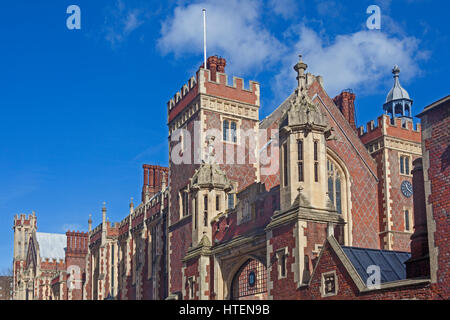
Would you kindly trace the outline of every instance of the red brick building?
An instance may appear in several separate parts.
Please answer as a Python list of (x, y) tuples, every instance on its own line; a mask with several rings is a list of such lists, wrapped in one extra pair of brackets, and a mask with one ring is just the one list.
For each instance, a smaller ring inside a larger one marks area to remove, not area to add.
[[(102, 223), (93, 229), (90, 220), (88, 234), (68, 233), (67, 237), (83, 238), (88, 244), (68, 250), (61, 271), (51, 278), (52, 298), (69, 299), (407, 299), (448, 299), (448, 208), (449, 204), (448, 97), (426, 108), (421, 114), (423, 133), (420, 124), (413, 125), (412, 100), (399, 81), (399, 67), (393, 67), (394, 85), (381, 106), (386, 113), (363, 129), (356, 126), (355, 94), (348, 89), (333, 99), (323, 89), (323, 79), (306, 72), (307, 66), (301, 59), (295, 66), (298, 84), (294, 92), (264, 120), (259, 119), (260, 85), (252, 80), (247, 86), (241, 78), (229, 79), (225, 72), (226, 60), (218, 57), (211, 57), (168, 103), (169, 168), (145, 165), (141, 202), (136, 208), (131, 200), (129, 212), (121, 222), (113, 223), (106, 220), (106, 206), (102, 211)], [(67, 289), (68, 264), (78, 266), (80, 290), (68, 294)], [(15, 255), (17, 269), (28, 266), (28, 262)], [(17, 242), (24, 235), (17, 233)], [(22, 219), (17, 229), (25, 224)]]

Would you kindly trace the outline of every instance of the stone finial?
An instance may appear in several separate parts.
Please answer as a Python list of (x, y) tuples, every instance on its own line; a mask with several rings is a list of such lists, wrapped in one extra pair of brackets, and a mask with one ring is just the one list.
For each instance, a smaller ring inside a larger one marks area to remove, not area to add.
[(133, 200), (134, 201), (133, 197), (131, 197), (129, 205), (129, 213), (132, 214), (134, 210), (134, 204)]
[(88, 225), (88, 231), (91, 232), (92, 228), (92, 216), (93, 215), (89, 214)]
[(305, 72), (308, 66), (304, 63), (302, 59), (302, 55), (299, 55), (299, 61), (294, 67), (294, 69), (297, 73), (298, 74), (296, 79), (298, 80), (298, 95), (300, 91), (306, 87), (306, 77)]
[(166, 179), (166, 174), (163, 170), (162, 175), (162, 177), (161, 190), (164, 191), (166, 187), (167, 184)]
[(106, 219), (106, 210), (107, 212), (106, 207), (106, 202), (103, 202), (102, 213), (102, 222), (105, 223)]

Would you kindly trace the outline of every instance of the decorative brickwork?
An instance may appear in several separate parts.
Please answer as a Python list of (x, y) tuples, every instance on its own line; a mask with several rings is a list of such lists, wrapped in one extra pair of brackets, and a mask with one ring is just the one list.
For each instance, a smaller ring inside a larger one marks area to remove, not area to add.
[[(306, 73), (307, 66), (301, 59), (294, 67), (299, 85), (292, 94), (264, 120), (259, 120), (260, 86), (251, 80), (247, 88), (242, 79), (234, 77), (231, 85), (225, 72), (226, 59), (214, 56), (207, 59), (207, 69), (200, 67), (195, 74), (167, 104), (169, 149), (168, 168), (144, 164), (141, 202), (136, 207), (131, 200), (129, 210), (118, 224), (107, 221), (105, 204), (102, 209), (102, 223), (93, 229), (90, 218), (88, 233), (70, 231), (63, 235), (53, 235), (52, 249), (58, 249), (58, 237), (67, 237), (63, 255), (53, 259), (42, 255), (36, 234), (36, 216), (16, 216), (14, 220), (14, 299), (102, 300), (107, 299), (133, 300), (170, 299), (202, 300), (207, 299), (358, 299), (363, 300), (394, 299), (449, 299), (448, 243), (449, 181), (450, 160), (448, 147), (449, 97), (445, 98), (426, 108), (422, 115), (423, 133), (419, 124), (414, 128), (412, 118), (404, 114), (399, 118), (383, 115), (363, 128), (356, 129), (356, 95), (350, 90), (345, 90), (332, 100), (324, 90), (322, 77)], [(369, 251), (372, 257), (404, 257), (393, 265), (380, 260), (370, 266), (397, 276), (393, 279), (386, 277), (375, 287), (363, 281), (370, 273), (352, 253)], [(410, 111), (412, 100), (408, 99), (408, 104), (403, 112)], [(78, 269), (79, 277), (74, 277), (73, 268)], [(396, 80), (399, 70), (394, 68)], [(419, 165), (423, 161), (423, 174)]]

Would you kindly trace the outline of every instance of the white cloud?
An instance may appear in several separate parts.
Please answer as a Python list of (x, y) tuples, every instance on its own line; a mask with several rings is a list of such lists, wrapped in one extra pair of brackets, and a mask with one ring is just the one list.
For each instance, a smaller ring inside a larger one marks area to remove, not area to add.
[(338, 17), (343, 10), (342, 6), (341, 4), (334, 1), (316, 1), (317, 10), (320, 15), (323, 15), (331, 17)]
[(114, 6), (107, 9), (110, 19), (106, 18), (103, 30), (104, 38), (114, 47), (125, 41), (130, 34), (142, 25), (145, 21), (147, 17), (144, 10), (140, 9), (131, 9), (127, 8), (122, 0), (117, 0)]
[[(352, 34), (338, 35), (332, 43), (326, 44), (315, 31), (304, 26), (299, 26), (298, 41), (292, 47), (292, 52), (283, 61), (284, 66), (281, 73), (276, 76), (277, 89), (284, 95), (289, 94), (295, 84), (294, 80), (285, 80), (290, 78), (295, 79), (295, 75), (292, 70), (292, 66), (298, 61), (298, 53), (302, 53), (305, 61), (309, 66), (308, 71), (314, 74), (323, 76), (325, 88), (331, 97), (337, 94), (343, 89), (350, 88), (370, 92), (375, 92), (395, 64), (399, 65), (402, 71), (401, 76), (402, 81), (407, 81), (419, 73), (418, 60), (425, 57), (418, 49), (418, 40), (413, 37), (394, 37), (378, 31), (360, 31)], [(289, 84), (287, 88), (285, 83)]]
[[(172, 16), (163, 22), (158, 46), (163, 54), (173, 53), (177, 57), (186, 54), (198, 55), (200, 62), (202, 58), (202, 8), (207, 8), (208, 38), (208, 55), (219, 54), (228, 60), (227, 72), (231, 74), (252, 74), (276, 66), (280, 72), (274, 76), (275, 80), (272, 89), (277, 103), (291, 93), (296, 83), (293, 66), (298, 60), (298, 53), (303, 54), (305, 62), (309, 65), (308, 71), (323, 76), (325, 86), (330, 96), (338, 94), (342, 89), (351, 88), (362, 94), (374, 93), (388, 85), (384, 81), (390, 80), (390, 73), (393, 66), (398, 63), (402, 71), (401, 78), (404, 83), (421, 72), (417, 63), (428, 56), (429, 52), (419, 50), (419, 41), (413, 37), (409, 37), (392, 23), (392, 19), (386, 19), (390, 29), (378, 31), (364, 30), (354, 33), (338, 35), (329, 40), (324, 32), (311, 29), (304, 25), (292, 26), (284, 33), (280, 42), (264, 23), (264, 17), (261, 11), (265, 8), (263, 3), (257, 0), (253, 0), (241, 3), (236, 0), (222, 2), (207, 0), (203, 2), (176, 6)], [(289, 7), (289, 0), (282, 0), (274, 10), (282, 16)], [(338, 5), (333, 1), (329, 1), (319, 9), (325, 13)], [(275, 2), (269, 1), (268, 6), (274, 8)], [(384, 0), (384, 4), (388, 7), (390, 0)]]
[(163, 54), (173, 53), (177, 58), (186, 53), (197, 54), (201, 61), (203, 49), (203, 28), (202, 7), (207, 9), (207, 47), (208, 55), (217, 54), (226, 57), (228, 65), (227, 69), (241, 74), (250, 70), (255, 71), (263, 70), (285, 48), (279, 42), (261, 23), (262, 2), (255, 0), (240, 2), (236, 0), (225, 1), (208, 1), (186, 5), (180, 5), (175, 8), (173, 15), (163, 22), (161, 30), (161, 37), (157, 43)]
[(282, 16), (285, 19), (294, 18), (297, 13), (300, 5), (303, 6), (303, 1), (295, 0), (269, 0), (268, 3), (269, 8), (275, 13)]

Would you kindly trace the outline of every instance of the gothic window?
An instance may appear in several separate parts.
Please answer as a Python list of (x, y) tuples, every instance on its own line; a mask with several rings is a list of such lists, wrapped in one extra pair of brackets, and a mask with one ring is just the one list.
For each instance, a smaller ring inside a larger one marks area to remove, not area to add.
[(318, 163), (318, 141), (314, 141), (314, 176), (315, 182), (318, 182)]
[(220, 211), (220, 197), (218, 194), (216, 197), (216, 211)]
[(208, 195), (205, 195), (204, 198), (204, 226), (207, 227), (208, 225)]
[(228, 196), (228, 208), (229, 210), (234, 209), (234, 195), (233, 193), (229, 193)]
[(189, 195), (187, 190), (185, 189), (180, 192), (181, 201), (180, 205), (180, 209), (182, 217), (188, 216), (189, 214)]
[(283, 180), (284, 186), (288, 186), (288, 156), (287, 143), (284, 143), (282, 147), (283, 151)]
[(304, 177), (303, 156), (303, 142), (302, 140), (298, 140), (297, 144), (298, 150), (298, 181), (300, 182), (304, 181)]
[(193, 204), (194, 208), (193, 210), (194, 214), (194, 229), (198, 228), (197, 227), (198, 208), (198, 199), (196, 195), (193, 200)]
[(342, 182), (341, 184), (342, 175), (335, 165), (335, 163), (330, 160), (327, 160), (328, 182), (328, 194), (331, 201), (334, 205), (338, 213), (342, 213), (342, 201), (341, 197), (342, 191)]
[(255, 259), (251, 259), (244, 263), (234, 277), (232, 282), (231, 299), (237, 299), (239, 300), (245, 297), (249, 300), (251, 296), (257, 297), (260, 299), (267, 299), (267, 270), (264, 264)]
[(287, 265), (286, 267), (287, 261), (287, 247), (285, 248), (283, 248), (277, 251), (276, 254), (278, 265), (278, 279), (285, 278), (287, 274)]

